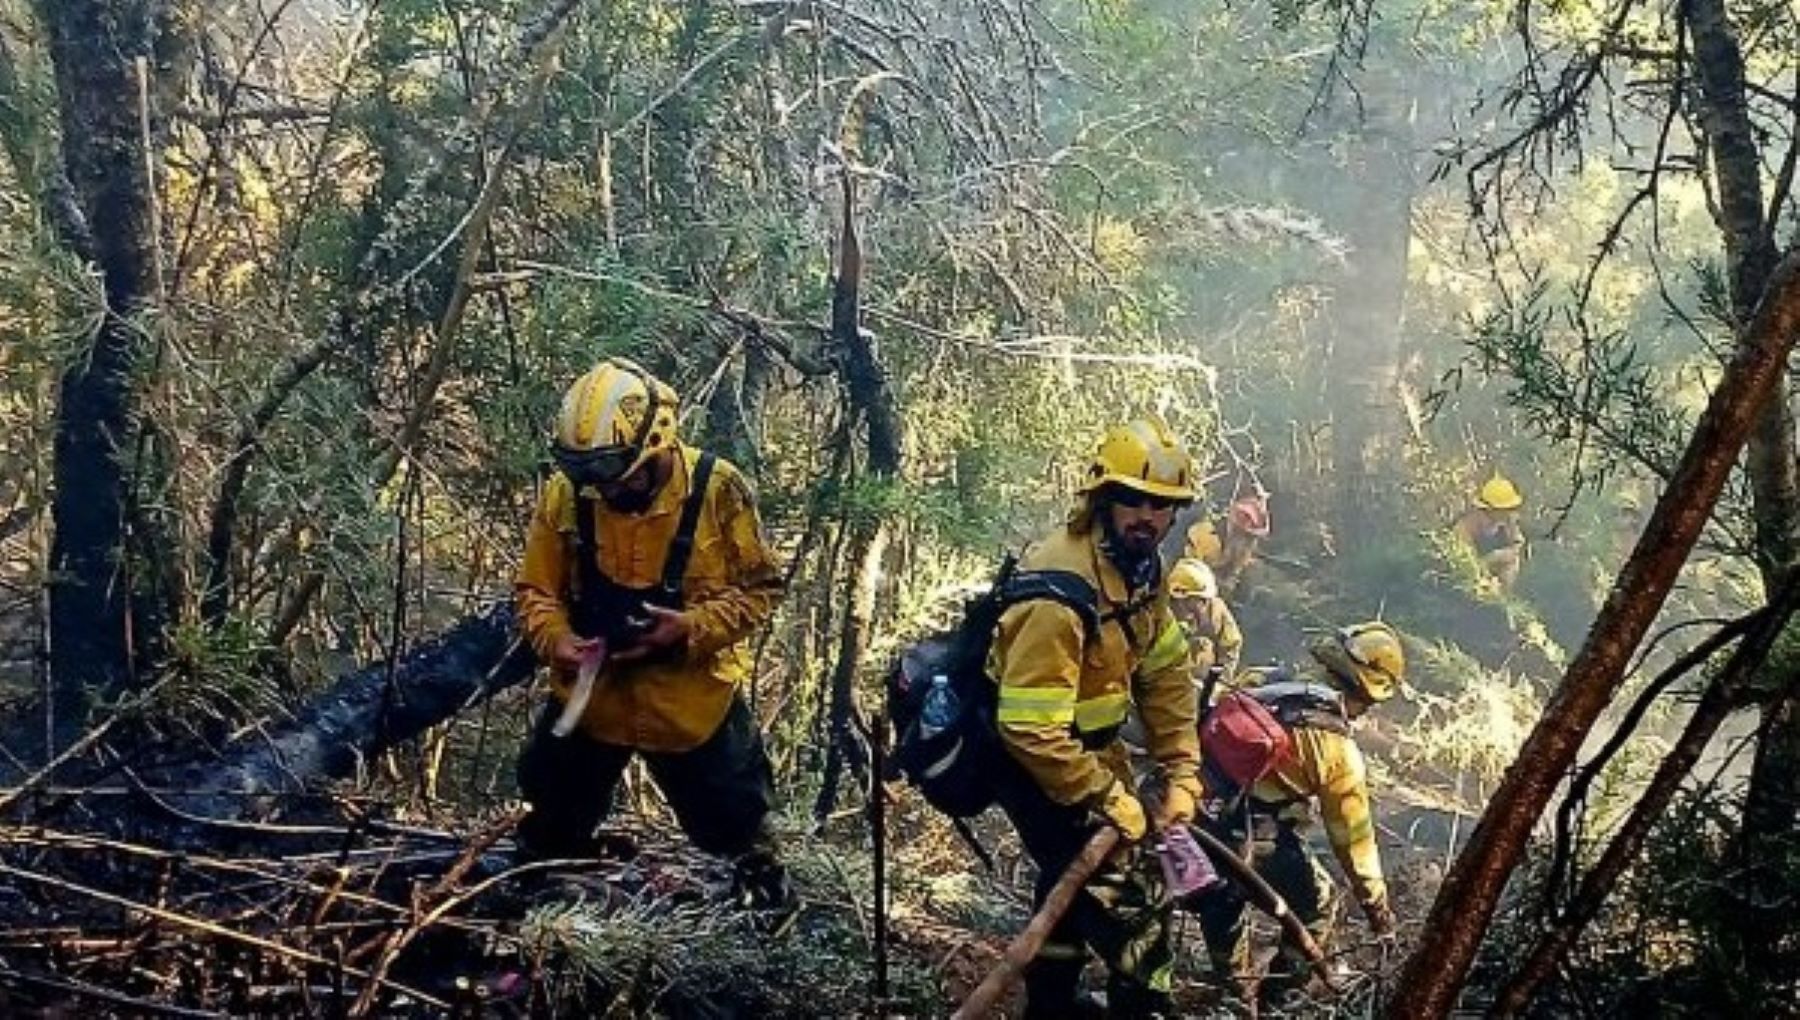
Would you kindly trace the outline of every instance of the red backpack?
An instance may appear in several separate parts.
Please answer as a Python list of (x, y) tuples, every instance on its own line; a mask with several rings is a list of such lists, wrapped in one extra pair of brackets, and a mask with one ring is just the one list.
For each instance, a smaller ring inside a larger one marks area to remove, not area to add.
[(1328, 687), (1295, 679), (1283, 669), (1269, 670), (1263, 683), (1231, 692), (1207, 710), (1199, 726), (1203, 774), (1211, 795), (1233, 802), (1263, 778), (1293, 761), (1295, 754), (1293, 730), (1302, 725), (1347, 735), (1351, 728), (1339, 694)]
[(1291, 761), (1294, 754), (1292, 736), (1266, 704), (1247, 692), (1238, 690), (1227, 695), (1208, 712), (1200, 728), (1200, 742), (1210, 779), (1222, 779), (1236, 790), (1246, 790), (1265, 776)]

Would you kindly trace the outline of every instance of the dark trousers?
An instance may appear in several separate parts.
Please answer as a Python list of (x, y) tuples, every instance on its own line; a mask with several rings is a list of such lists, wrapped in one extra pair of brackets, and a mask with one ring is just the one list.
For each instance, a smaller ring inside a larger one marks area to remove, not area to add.
[(526, 855), (538, 858), (580, 858), (595, 854), (595, 830), (610, 812), (621, 777), (634, 754), (642, 754), (652, 778), (672, 808), (682, 829), (700, 850), (730, 858), (769, 848), (765, 822), (773, 801), (772, 771), (756, 724), (743, 700), (735, 698), (721, 726), (700, 746), (684, 752), (648, 752), (593, 740), (577, 730), (562, 738), (550, 732), (561, 707), (553, 703), (541, 713), (516, 768), (519, 787), (531, 810), (518, 826), (518, 837)]
[[(1327, 950), (1335, 916), (1336, 886), (1293, 824), (1266, 817), (1255, 817), (1251, 823), (1247, 862), (1286, 902), (1287, 906), (1323, 949)], [(1258, 983), (1252, 971), (1252, 956), (1247, 917), (1248, 899), (1235, 883), (1225, 883), (1195, 897), (1190, 906), (1199, 917), (1215, 974), (1236, 984), (1247, 999)], [(1260, 983), (1262, 1001), (1276, 1004), (1289, 992), (1299, 990), (1307, 980), (1310, 966), (1297, 946), (1291, 945), (1284, 933), (1280, 951), (1266, 980)], [(1234, 826), (1207, 822), (1208, 830), (1232, 847), (1243, 847), (1247, 841), (1242, 821)]]
[[(1108, 998), (1111, 1016), (1142, 1017), (1169, 1008), (1173, 958), (1170, 937), (1171, 905), (1163, 894), (1161, 874), (1149, 856), (1128, 850), (1115, 853), (1089, 880), (1026, 970), (1027, 1018), (1074, 1016), (1080, 977), (1088, 948), (1098, 954), (1109, 970)], [(1100, 825), (1085, 808), (1054, 803), (1016, 761), (997, 747), (992, 769), (998, 803), (1016, 828), (1022, 843), (1038, 870), (1033, 906), (1039, 906)]]

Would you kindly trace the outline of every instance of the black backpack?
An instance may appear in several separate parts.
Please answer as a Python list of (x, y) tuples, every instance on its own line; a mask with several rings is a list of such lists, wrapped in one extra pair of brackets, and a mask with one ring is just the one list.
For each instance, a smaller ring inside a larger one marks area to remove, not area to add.
[[(1019, 570), (1015, 555), (1005, 557), (989, 589), (967, 602), (958, 625), (905, 647), (888, 673), (885, 692), (888, 716), (896, 737), (888, 778), (903, 776), (933, 807), (959, 820), (974, 816), (994, 802), (995, 794), (989, 780), (992, 755), (999, 751), (995, 711), (998, 687), (986, 674), (987, 660), (999, 619), (1007, 608), (1024, 600), (1047, 599), (1069, 607), (1082, 618), (1085, 640), (1091, 640), (1099, 629), (1098, 595), (1089, 581), (1074, 572), (1058, 570)], [(940, 675), (954, 703), (948, 717), (934, 733), (922, 721), (927, 699)]]

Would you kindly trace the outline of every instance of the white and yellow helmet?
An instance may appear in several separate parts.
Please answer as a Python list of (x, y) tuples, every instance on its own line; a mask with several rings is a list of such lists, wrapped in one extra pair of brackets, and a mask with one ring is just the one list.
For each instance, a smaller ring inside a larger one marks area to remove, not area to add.
[(615, 482), (630, 475), (655, 453), (676, 443), (678, 399), (673, 390), (634, 362), (617, 358), (602, 361), (573, 383), (564, 396), (557, 420), (553, 453), (560, 469), (577, 485)]
[(1331, 637), (1312, 646), (1310, 651), (1339, 685), (1361, 695), (1374, 704), (1390, 700), (1402, 688), (1406, 668), (1404, 652), (1397, 632), (1385, 622), (1373, 621), (1342, 628)]
[(1171, 568), (1168, 579), (1170, 595), (1175, 598), (1195, 597), (1204, 600), (1211, 600), (1218, 597), (1218, 586), (1215, 574), (1210, 566), (1198, 559), (1183, 557)]

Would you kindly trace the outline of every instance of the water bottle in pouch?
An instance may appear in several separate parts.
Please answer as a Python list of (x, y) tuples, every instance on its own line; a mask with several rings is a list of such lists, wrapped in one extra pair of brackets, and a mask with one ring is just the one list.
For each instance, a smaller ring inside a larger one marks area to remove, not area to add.
[(945, 730), (957, 718), (958, 698), (950, 686), (949, 677), (941, 673), (932, 676), (931, 685), (924, 699), (919, 721), (919, 731), (921, 736), (928, 739)]

